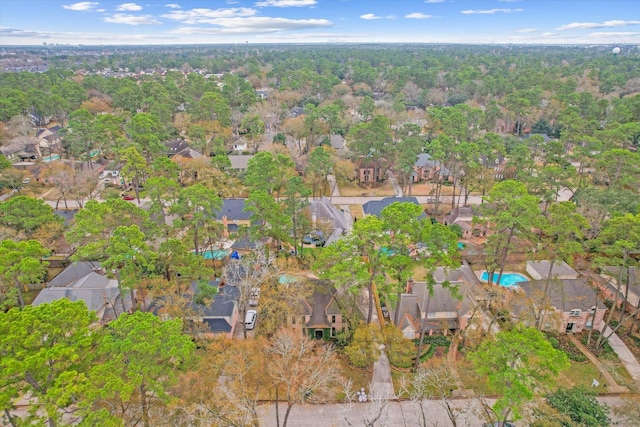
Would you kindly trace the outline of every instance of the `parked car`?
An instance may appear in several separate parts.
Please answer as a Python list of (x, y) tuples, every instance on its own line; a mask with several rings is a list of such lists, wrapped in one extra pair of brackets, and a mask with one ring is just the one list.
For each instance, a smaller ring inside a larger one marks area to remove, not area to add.
[(257, 306), (260, 296), (260, 288), (253, 288), (250, 293), (249, 298), (249, 305), (253, 307)]
[(326, 242), (326, 240), (322, 231), (315, 231), (315, 232), (308, 234), (302, 239), (302, 243), (305, 244), (312, 244), (318, 247), (324, 246)]
[(257, 311), (255, 310), (249, 310), (246, 312), (245, 321), (245, 329), (247, 330), (251, 330), (255, 328), (256, 321), (257, 317)]
[(122, 199), (125, 200), (130, 201), (135, 200), (135, 197), (130, 195), (126, 195), (122, 196)]

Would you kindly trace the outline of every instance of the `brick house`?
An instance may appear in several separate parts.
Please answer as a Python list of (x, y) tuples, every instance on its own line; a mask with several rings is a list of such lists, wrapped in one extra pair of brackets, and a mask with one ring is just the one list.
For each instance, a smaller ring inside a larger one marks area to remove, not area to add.
[(288, 326), (293, 329), (314, 339), (328, 339), (335, 336), (337, 332), (342, 331), (345, 326), (343, 322), (341, 309), (336, 297), (337, 291), (330, 281), (314, 279), (309, 279), (314, 291), (311, 296), (301, 300), (294, 314), (290, 315), (288, 319)]
[(603, 304), (596, 304), (598, 296), (595, 290), (587, 284), (586, 279), (581, 278), (577, 279), (553, 279), (548, 290), (548, 295), (544, 295), (548, 280), (536, 280), (517, 283), (520, 290), (516, 296), (517, 300), (513, 318), (530, 326), (535, 326), (537, 314), (542, 308), (544, 313), (542, 329), (562, 333), (577, 333), (593, 328), (599, 330), (603, 327), (606, 308)]

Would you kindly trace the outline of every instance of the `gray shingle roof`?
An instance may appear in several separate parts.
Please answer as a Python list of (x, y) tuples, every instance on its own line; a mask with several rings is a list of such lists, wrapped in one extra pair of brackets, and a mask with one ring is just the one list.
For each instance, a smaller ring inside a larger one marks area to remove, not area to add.
[(213, 212), (216, 219), (221, 220), (224, 215), (230, 220), (249, 220), (252, 214), (250, 211), (245, 211), (245, 199), (223, 199), (221, 209)]
[(380, 216), (381, 211), (386, 207), (396, 202), (403, 203), (412, 203), (418, 205), (420, 205), (416, 197), (388, 197), (378, 201), (370, 201), (366, 202), (363, 206), (363, 211), (365, 215), (371, 215)]
[[(570, 279), (577, 279), (579, 274), (565, 262), (556, 261), (551, 271), (551, 278), (556, 277)], [(546, 279), (549, 275), (550, 261), (544, 260), (542, 261), (527, 261), (527, 270), (532, 269), (537, 273), (541, 279)]]
[(227, 333), (231, 331), (231, 326), (225, 319), (213, 318), (207, 318), (203, 320), (203, 323), (207, 325), (211, 332), (216, 333)]
[[(566, 279), (564, 280), (552, 280), (549, 292), (550, 301), (554, 307), (564, 312), (568, 312), (574, 309), (589, 310), (593, 306), (596, 299), (596, 291), (588, 285), (585, 279)], [(518, 283), (519, 288), (523, 290), (528, 297), (536, 299), (543, 293), (546, 285), (546, 280), (533, 280), (535, 281), (522, 282)]]
[(100, 269), (100, 263), (96, 261), (92, 262), (84, 261), (77, 261), (70, 265), (53, 279), (48, 283), (48, 287), (63, 287), (67, 286), (92, 272), (96, 268)]

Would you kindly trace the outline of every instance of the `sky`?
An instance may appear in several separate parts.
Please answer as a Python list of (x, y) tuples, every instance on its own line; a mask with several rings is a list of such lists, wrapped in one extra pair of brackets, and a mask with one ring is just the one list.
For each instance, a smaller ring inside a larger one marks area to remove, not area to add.
[(122, 1), (100, 0), (75, 2), (71, 0), (0, 0), (0, 46), (56, 44), (113, 45), (253, 43), (398, 43), (545, 44), (640, 44), (640, 0), (182, 0)]

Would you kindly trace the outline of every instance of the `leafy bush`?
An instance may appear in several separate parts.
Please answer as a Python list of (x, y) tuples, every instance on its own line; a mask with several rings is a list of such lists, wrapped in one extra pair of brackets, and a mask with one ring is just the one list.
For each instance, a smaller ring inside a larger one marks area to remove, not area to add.
[[(423, 337), (423, 344), (431, 344), (432, 347), (449, 347), (451, 343), (450, 339), (448, 337), (441, 335), (433, 335), (431, 336), (427, 336)], [(416, 346), (419, 344), (419, 339), (413, 339)]]
[(583, 362), (587, 361), (587, 357), (571, 342), (567, 336), (560, 336), (548, 335), (548, 339), (554, 348), (561, 350), (567, 355), (570, 360), (577, 362)]
[(408, 368), (412, 366), (412, 359), (416, 350), (416, 349), (411, 340), (405, 339), (401, 331), (394, 326), (389, 325), (384, 328), (383, 334), (388, 356), (391, 365), (402, 368)]
[(609, 408), (605, 405), (600, 405), (595, 398), (595, 393), (583, 387), (578, 387), (570, 389), (560, 388), (555, 392), (547, 396), (547, 403), (552, 407), (561, 413), (569, 416), (574, 423), (561, 422), (562, 426), (570, 427), (576, 425), (591, 427), (605, 427), (610, 425), (610, 420), (608, 416)]
[(362, 325), (356, 329), (350, 344), (344, 348), (344, 353), (352, 365), (363, 368), (371, 365), (378, 359), (380, 352), (378, 347), (378, 343), (382, 342), (380, 331), (375, 327), (371, 325)]

